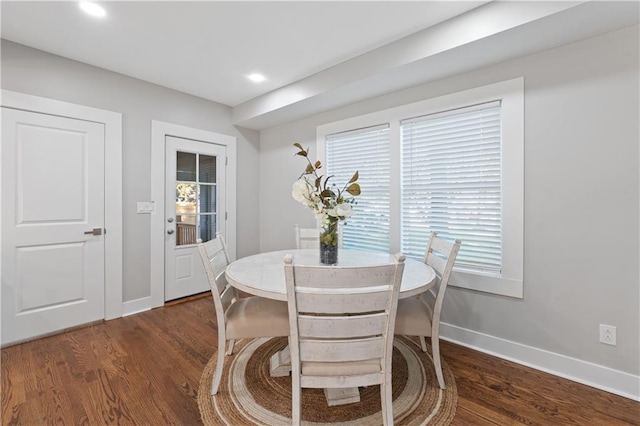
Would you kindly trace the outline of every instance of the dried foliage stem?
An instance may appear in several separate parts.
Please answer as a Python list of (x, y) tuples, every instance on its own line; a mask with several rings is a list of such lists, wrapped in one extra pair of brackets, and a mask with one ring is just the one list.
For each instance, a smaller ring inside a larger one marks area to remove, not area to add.
[(309, 158), (308, 149), (304, 149), (300, 143), (293, 144), (298, 150), (294, 155), (304, 157), (307, 163), (303, 172), (293, 185), (292, 194), (294, 199), (314, 211), (317, 220), (321, 222), (323, 229), (323, 234), (329, 234), (326, 238), (333, 245), (337, 244), (336, 229), (336, 223), (352, 216), (352, 206), (355, 202), (355, 196), (360, 195), (361, 191), (360, 186), (357, 182), (359, 175), (358, 170), (343, 187), (336, 187), (335, 182), (331, 188), (328, 181), (334, 176), (325, 176), (318, 173), (323, 164), (319, 161), (314, 162)]

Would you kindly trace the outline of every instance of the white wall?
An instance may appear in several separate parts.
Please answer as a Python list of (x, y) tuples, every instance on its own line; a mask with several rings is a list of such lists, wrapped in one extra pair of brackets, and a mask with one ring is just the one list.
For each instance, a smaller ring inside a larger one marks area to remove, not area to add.
[(150, 239), (149, 228), (150, 216), (135, 213), (137, 201), (150, 201), (151, 120), (158, 120), (235, 136), (237, 140), (237, 156), (238, 160), (237, 189), (242, 196), (237, 198), (237, 253), (239, 257), (256, 253), (258, 249), (258, 199), (259, 135), (255, 131), (234, 127), (231, 123), (231, 108), (189, 95), (20, 45), (2, 39), (1, 62), (2, 88), (20, 92), (123, 113), (123, 119), (123, 301), (130, 301), (150, 296)]
[[(525, 76), (525, 239), (524, 300), (514, 299), (453, 288), (448, 292), (442, 320), (452, 325), (635, 375), (640, 374), (639, 211), (639, 35), (637, 26), (359, 103), (261, 132), (260, 165), (260, 251), (289, 248), (294, 246), (293, 224), (314, 226), (313, 214), (290, 197), (290, 186), (303, 170), (304, 162), (294, 157), (292, 143), (299, 142), (311, 148), (314, 157), (316, 126), (321, 124), (517, 77)], [(617, 326), (617, 347), (598, 343), (599, 323)]]

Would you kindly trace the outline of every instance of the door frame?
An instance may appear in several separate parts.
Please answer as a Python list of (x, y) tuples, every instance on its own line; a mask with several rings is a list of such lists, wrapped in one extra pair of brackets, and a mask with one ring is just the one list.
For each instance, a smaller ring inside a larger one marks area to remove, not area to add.
[(105, 131), (105, 150), (104, 154), (105, 168), (105, 220), (104, 227), (106, 231), (104, 236), (105, 282), (105, 320), (122, 317), (123, 308), (122, 289), (123, 264), (122, 249), (122, 121), (122, 114), (110, 111), (7, 90), (2, 90), (1, 106), (9, 108), (100, 123), (104, 125)]
[(159, 307), (164, 305), (165, 277), (165, 240), (164, 236), (165, 230), (165, 140), (166, 136), (188, 139), (225, 146), (227, 159), (226, 170), (226, 240), (228, 253), (231, 260), (235, 260), (236, 252), (236, 137), (213, 132), (160, 121), (152, 120), (151, 125), (151, 201), (154, 205), (150, 220), (150, 288), (151, 308)]

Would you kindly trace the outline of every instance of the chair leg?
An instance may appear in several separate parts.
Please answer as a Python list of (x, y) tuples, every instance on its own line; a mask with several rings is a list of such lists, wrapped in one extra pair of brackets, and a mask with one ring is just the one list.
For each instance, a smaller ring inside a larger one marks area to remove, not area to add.
[(422, 350), (423, 352), (427, 352), (426, 340), (424, 336), (419, 336)]
[(222, 346), (218, 348), (217, 355), (217, 363), (213, 381), (212, 383), (211, 392), (212, 395), (216, 395), (218, 391), (221, 380), (223, 369), (224, 362), (225, 358), (224, 343), (222, 343)]
[(229, 344), (228, 349), (226, 353), (226, 355), (232, 355), (233, 353), (235, 341), (236, 340), (233, 339), (229, 340)]
[(381, 396), (381, 411), (383, 422), (383, 426), (392, 425), (394, 424), (393, 417), (392, 397), (391, 386), (387, 386), (384, 382), (380, 384)]
[(441, 361), (439, 347), (439, 338), (432, 337), (431, 341), (432, 343), (433, 355), (434, 366), (440, 388), (445, 390), (445, 384), (442, 371)]
[(296, 377), (292, 376), (292, 426), (299, 426), (301, 421), (301, 390), (299, 376), (296, 381)]

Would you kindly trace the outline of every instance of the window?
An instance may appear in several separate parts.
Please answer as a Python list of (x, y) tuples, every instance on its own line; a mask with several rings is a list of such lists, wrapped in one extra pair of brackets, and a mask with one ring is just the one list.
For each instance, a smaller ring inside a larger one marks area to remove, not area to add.
[(326, 139), (326, 161), (327, 173), (333, 181), (342, 184), (348, 182), (356, 170), (359, 172), (359, 182), (363, 193), (355, 199), (358, 204), (354, 206), (355, 215), (348, 220), (348, 225), (343, 228), (343, 248), (379, 251), (389, 251), (389, 205), (390, 185), (389, 181), (390, 171), (389, 126), (385, 125), (329, 135)]
[(456, 260), (457, 267), (481, 272), (500, 273), (502, 261), (501, 242), (501, 104), (497, 101), (488, 103), (424, 116), (401, 121), (401, 251), (409, 256), (422, 257), (431, 231), (435, 231), (444, 239), (464, 241)]
[(216, 157), (202, 154), (177, 151), (176, 156), (176, 209), (175, 213), (176, 223), (176, 245), (196, 244), (198, 238), (205, 242), (214, 238), (216, 231), (216, 216), (217, 212), (216, 199)]
[(336, 175), (336, 181), (348, 180), (355, 169), (359, 170), (362, 193), (344, 231), (344, 247), (396, 252), (401, 251), (408, 256), (422, 259), (430, 231), (436, 231), (445, 239), (461, 239), (462, 245), (450, 285), (520, 298), (523, 293), (523, 200), (524, 110), (523, 79), (519, 78), (348, 119), (318, 127), (318, 152), (325, 160), (328, 175)]

